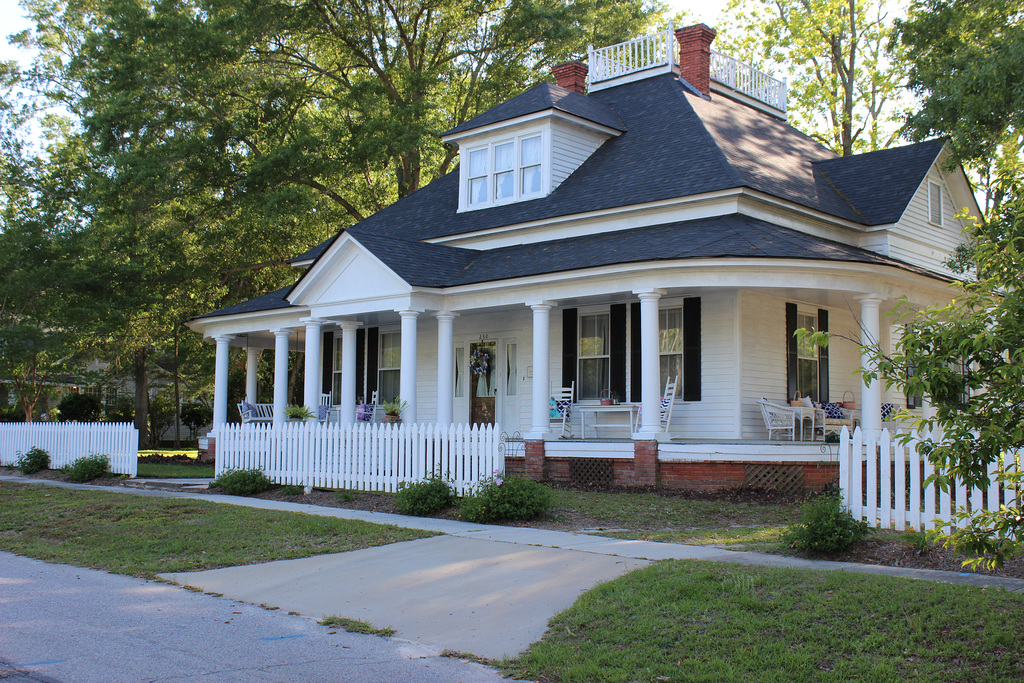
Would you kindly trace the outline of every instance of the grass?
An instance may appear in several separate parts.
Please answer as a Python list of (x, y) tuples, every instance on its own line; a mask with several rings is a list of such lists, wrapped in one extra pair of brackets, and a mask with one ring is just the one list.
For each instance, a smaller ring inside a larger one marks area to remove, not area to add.
[(1024, 627), (1024, 596), (1001, 590), (829, 571), (788, 570), (666, 560), (607, 583), (583, 595), (574, 605), (551, 620), (548, 633), (524, 655), (501, 663), (507, 674), (566, 683), (594, 682), (755, 680), (760, 681), (844, 681), (854, 679), (874, 681), (979, 681), (1020, 680), (1024, 673), (1024, 654), (1017, 636)]
[(325, 616), (318, 623), (327, 627), (340, 628), (349, 632), (388, 637), (395, 635), (396, 631), (390, 627), (380, 628), (375, 627), (364, 621), (351, 619), (334, 615)]
[(698, 500), (647, 493), (587, 491), (553, 489), (554, 503), (550, 517), (556, 520), (572, 514), (584, 515), (597, 520), (597, 526), (606, 529), (601, 535), (622, 538), (704, 545), (727, 545), (754, 551), (777, 545), (787, 525), (797, 520), (799, 513), (798, 505), (782, 503), (739, 502), (726, 500)]
[(139, 462), (137, 476), (145, 478), (214, 478), (215, 467), (211, 465), (188, 465), (177, 463), (155, 463)]
[(0, 549), (47, 561), (100, 569), (149, 579), (162, 572), (184, 572), (347, 551), (436, 535), (430, 532), (296, 513), (255, 509), (196, 500), (160, 499), (108, 492), (71, 490), (61, 488), (0, 482)]

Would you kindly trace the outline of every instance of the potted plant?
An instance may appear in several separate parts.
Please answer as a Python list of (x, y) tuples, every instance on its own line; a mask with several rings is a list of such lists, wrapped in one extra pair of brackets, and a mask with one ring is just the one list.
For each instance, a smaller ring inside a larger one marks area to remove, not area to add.
[(286, 406), (285, 413), (289, 421), (304, 421), (314, 417), (314, 413), (305, 405), (293, 405)]
[(397, 424), (401, 422), (401, 414), (409, 404), (399, 397), (395, 397), (392, 401), (385, 401), (380, 403), (378, 408), (384, 412), (384, 419), (385, 423)]

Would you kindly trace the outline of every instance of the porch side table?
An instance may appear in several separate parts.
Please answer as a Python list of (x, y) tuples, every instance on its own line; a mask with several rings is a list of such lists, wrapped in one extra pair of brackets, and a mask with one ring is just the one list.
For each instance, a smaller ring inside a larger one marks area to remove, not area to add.
[[(593, 417), (592, 427), (595, 439), (599, 428), (619, 428), (626, 427), (631, 433), (640, 405), (639, 403), (620, 403), (612, 405), (586, 404), (574, 404), (574, 409), (580, 412), (581, 432), (582, 438), (587, 439), (587, 425), (586, 416), (589, 412)], [(598, 414), (628, 413), (628, 423), (625, 425), (617, 423), (611, 424), (598, 422)]]

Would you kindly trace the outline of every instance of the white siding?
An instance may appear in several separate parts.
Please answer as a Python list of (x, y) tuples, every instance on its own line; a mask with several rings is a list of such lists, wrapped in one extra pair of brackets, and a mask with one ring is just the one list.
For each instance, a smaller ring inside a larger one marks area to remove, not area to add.
[[(954, 217), (961, 207), (954, 206), (942, 176), (934, 167), (915, 194), (904, 214), (888, 235), (888, 255), (895, 258), (936, 271), (948, 273), (945, 261), (957, 246), (965, 241), (962, 233), (963, 223)], [(942, 226), (929, 222), (929, 182), (939, 183), (942, 195)]]
[(556, 122), (552, 127), (551, 191), (555, 189), (585, 161), (602, 143), (606, 137), (576, 127), (572, 127)]

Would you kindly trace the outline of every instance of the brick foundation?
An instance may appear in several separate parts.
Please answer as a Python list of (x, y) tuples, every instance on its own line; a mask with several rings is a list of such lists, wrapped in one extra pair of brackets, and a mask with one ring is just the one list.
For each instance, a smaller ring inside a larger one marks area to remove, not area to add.
[(212, 437), (208, 439), (208, 445), (207, 449), (200, 449), (198, 452), (198, 461), (205, 463), (211, 463), (215, 462), (216, 452), (216, 438)]
[(640, 486), (661, 486), (658, 456), (658, 442), (654, 440), (638, 440), (633, 442), (634, 450), (633, 485)]
[[(802, 473), (804, 491), (818, 491), (839, 481), (839, 463), (817, 462), (789, 463), (755, 462), (686, 462), (658, 461), (657, 456), (657, 442), (639, 441), (634, 444), (634, 458), (611, 458), (612, 485), (617, 487), (656, 486), (668, 489), (701, 490), (714, 490), (740, 488), (744, 486), (748, 466), (769, 465), (784, 469), (797, 467)], [(562, 484), (581, 483), (573, 481), (570, 463), (574, 458), (560, 457), (549, 458), (544, 455), (543, 442), (527, 441), (526, 457), (509, 457), (505, 459), (506, 471), (539, 480)]]
[(546, 479), (545, 456), (545, 445), (543, 440), (528, 440), (524, 440), (525, 462), (525, 477), (539, 481), (542, 481)]

